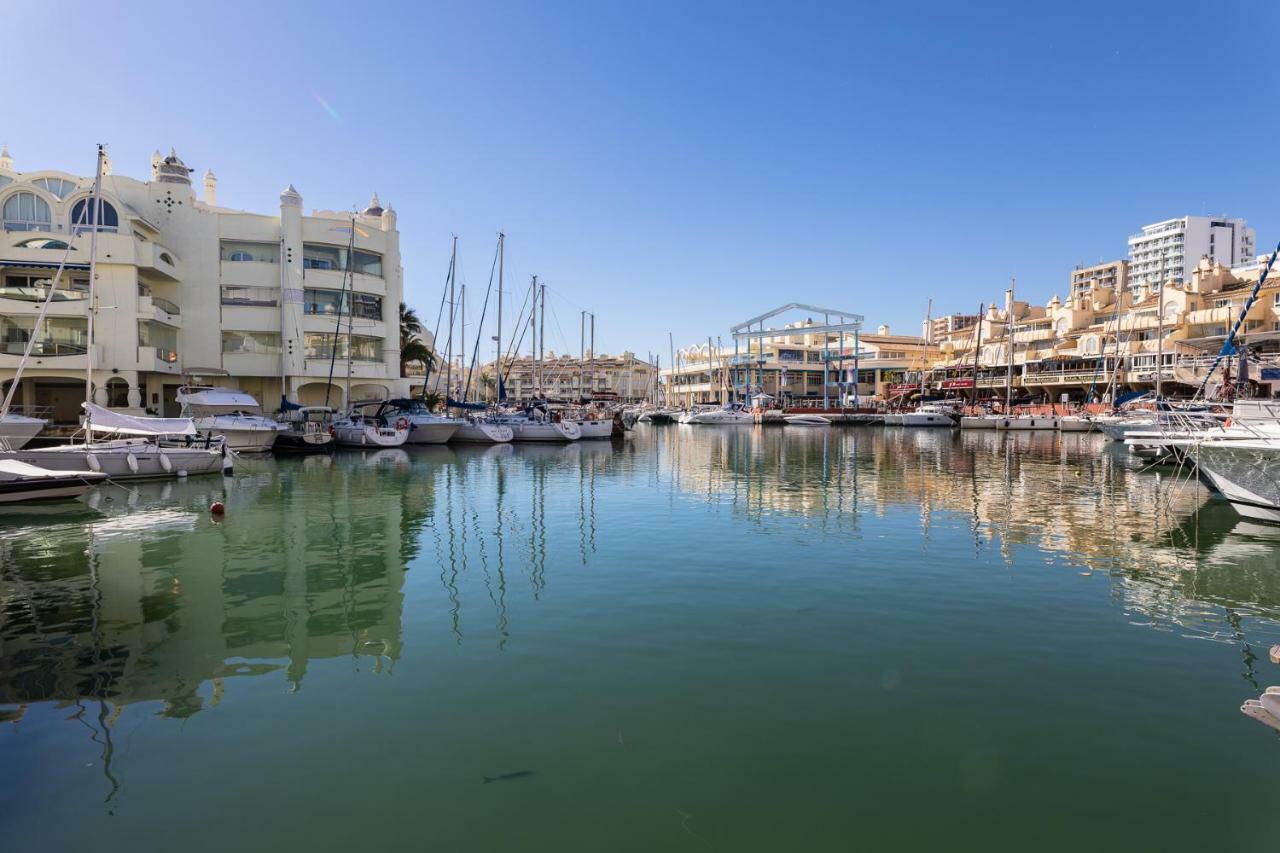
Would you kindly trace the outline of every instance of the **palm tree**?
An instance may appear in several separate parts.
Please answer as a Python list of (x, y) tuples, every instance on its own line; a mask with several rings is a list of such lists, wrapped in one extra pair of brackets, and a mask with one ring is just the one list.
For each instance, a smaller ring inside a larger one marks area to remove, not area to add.
[(407, 376), (407, 365), (412, 362), (420, 362), (429, 370), (434, 366), (435, 358), (433, 350), (422, 341), (420, 337), (424, 330), (414, 309), (401, 302), (399, 306), (400, 368), (401, 377)]
[(429, 411), (434, 411), (440, 404), (442, 399), (437, 392), (431, 391), (433, 392), (427, 392), (422, 398), (424, 405), (426, 405)]
[(486, 370), (481, 372), (479, 379), (480, 386), (484, 389), (487, 397), (489, 392), (493, 390), (496, 386), (496, 382), (493, 376)]

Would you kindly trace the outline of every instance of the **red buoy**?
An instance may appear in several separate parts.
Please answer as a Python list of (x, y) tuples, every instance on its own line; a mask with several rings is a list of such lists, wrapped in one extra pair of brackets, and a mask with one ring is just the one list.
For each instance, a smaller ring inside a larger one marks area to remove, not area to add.
[(214, 501), (211, 505), (210, 510), (211, 514), (219, 516), (223, 515), (225, 512), (225, 507), (223, 503)]

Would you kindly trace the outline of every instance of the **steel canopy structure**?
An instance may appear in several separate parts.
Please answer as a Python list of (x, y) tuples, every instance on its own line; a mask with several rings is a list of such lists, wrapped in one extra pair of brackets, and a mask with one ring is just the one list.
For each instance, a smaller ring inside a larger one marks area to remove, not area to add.
[[(758, 386), (762, 392), (764, 386), (763, 369), (764, 361), (763, 342), (766, 338), (782, 337), (794, 333), (823, 335), (823, 408), (830, 408), (830, 364), (833, 359), (829, 349), (831, 334), (839, 334), (839, 350), (834, 360), (839, 361), (838, 376), (843, 376), (844, 334), (853, 334), (854, 382), (848, 383), (838, 380), (836, 384), (841, 389), (847, 384), (853, 384), (855, 407), (857, 403), (858, 336), (865, 321), (864, 316), (852, 311), (815, 306), (802, 303), (789, 303), (730, 327), (734, 341), (733, 366), (744, 365), (746, 371), (745, 382), (739, 384), (735, 369), (732, 387), (735, 399), (741, 386), (744, 393), (749, 395), (751, 391), (750, 364), (756, 365)], [(812, 315), (823, 315), (823, 325), (808, 325), (790, 329), (765, 329), (765, 321), (792, 311), (803, 311)], [(760, 341), (755, 360), (751, 360), (752, 341)], [(746, 355), (739, 352), (739, 342), (746, 342)], [(833, 317), (839, 321), (833, 323)]]

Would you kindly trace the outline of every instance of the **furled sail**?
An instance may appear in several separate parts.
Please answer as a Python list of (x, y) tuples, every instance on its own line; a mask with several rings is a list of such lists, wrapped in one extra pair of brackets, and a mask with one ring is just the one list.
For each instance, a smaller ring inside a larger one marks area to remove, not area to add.
[(163, 418), (125, 415), (90, 403), (85, 405), (88, 414), (90, 430), (95, 433), (142, 436), (159, 436), (168, 435), (195, 436), (197, 432), (191, 418)]

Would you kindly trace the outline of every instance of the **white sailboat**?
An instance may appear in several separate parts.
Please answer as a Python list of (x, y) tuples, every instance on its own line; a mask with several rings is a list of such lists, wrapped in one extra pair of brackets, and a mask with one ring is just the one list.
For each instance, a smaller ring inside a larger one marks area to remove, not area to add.
[(407, 443), (411, 430), (411, 422), (403, 414), (390, 421), (384, 412), (388, 401), (370, 400), (356, 402), (333, 422), (334, 436), (337, 446), (358, 448), (373, 447), (398, 447)]
[(79, 497), (108, 476), (104, 473), (88, 471), (54, 471), (13, 459), (0, 459), (0, 504)]
[(718, 408), (714, 408), (693, 413), (687, 421), (683, 420), (681, 422), (685, 423), (707, 425), (734, 425), (755, 424), (755, 416), (740, 403), (730, 403)]
[[(17, 450), (23, 447), (43, 430), (47, 423), (44, 419), (37, 418), (6, 411), (0, 414), (0, 448), (4, 448)], [(17, 385), (15, 380), (13, 387)]]

